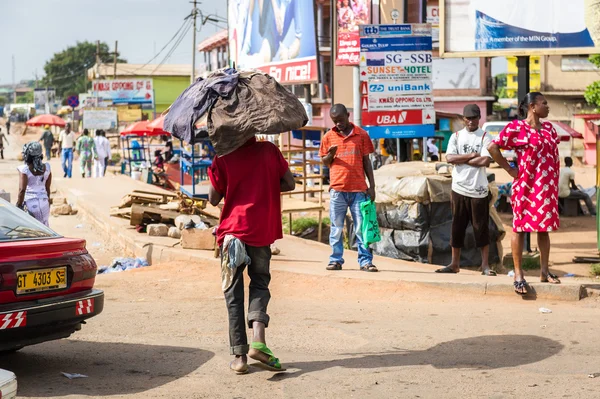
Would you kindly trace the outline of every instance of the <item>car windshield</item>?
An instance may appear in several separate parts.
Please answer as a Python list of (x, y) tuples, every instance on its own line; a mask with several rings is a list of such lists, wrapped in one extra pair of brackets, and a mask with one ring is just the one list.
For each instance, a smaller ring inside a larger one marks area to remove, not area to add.
[(489, 125), (485, 127), (485, 131), (490, 134), (494, 136), (498, 135), (505, 127), (507, 125)]
[(59, 235), (26, 213), (0, 198), (0, 242), (32, 239), (51, 238), (59, 237)]

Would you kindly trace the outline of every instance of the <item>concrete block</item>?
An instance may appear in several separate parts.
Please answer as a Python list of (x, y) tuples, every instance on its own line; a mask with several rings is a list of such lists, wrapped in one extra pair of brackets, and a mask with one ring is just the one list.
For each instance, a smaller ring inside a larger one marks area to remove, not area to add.
[(179, 215), (175, 220), (175, 225), (179, 230), (183, 230), (187, 224), (188, 225), (192, 220), (194, 224), (198, 224), (202, 222), (200, 216), (196, 215)]
[(147, 227), (147, 232), (149, 236), (167, 236), (169, 231), (168, 225), (160, 223), (158, 224), (149, 224)]
[(67, 204), (67, 202), (66, 198), (59, 196), (55, 196), (50, 198), (50, 201), (52, 205), (60, 205)]
[(72, 207), (68, 204), (63, 204), (61, 205), (53, 205), (51, 208), (51, 216), (70, 215), (72, 212)]
[(215, 242), (215, 238), (212, 233), (212, 229), (183, 229), (181, 237), (181, 242), (182, 248), (187, 249), (210, 250), (214, 250)]
[(168, 236), (172, 238), (176, 238), (177, 239), (181, 238), (181, 230), (176, 227), (170, 227), (168, 232)]

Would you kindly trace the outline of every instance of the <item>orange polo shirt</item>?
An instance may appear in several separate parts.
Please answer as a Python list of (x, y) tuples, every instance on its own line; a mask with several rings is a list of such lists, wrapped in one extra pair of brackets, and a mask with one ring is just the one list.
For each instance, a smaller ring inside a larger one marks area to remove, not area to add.
[(366, 177), (363, 164), (363, 156), (368, 155), (374, 152), (374, 148), (368, 133), (363, 129), (352, 124), (353, 128), (352, 132), (347, 136), (340, 133), (336, 127), (326, 133), (321, 143), (319, 154), (322, 157), (326, 155), (329, 148), (334, 145), (338, 146), (337, 152), (330, 167), (330, 188), (337, 191), (344, 192), (364, 192), (367, 190)]

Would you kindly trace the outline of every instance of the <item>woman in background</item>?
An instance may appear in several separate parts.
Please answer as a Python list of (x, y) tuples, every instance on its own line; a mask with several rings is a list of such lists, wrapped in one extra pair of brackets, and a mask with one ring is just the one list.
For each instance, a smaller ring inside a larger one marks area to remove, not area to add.
[(19, 191), (16, 206), (23, 210), (26, 207), (27, 212), (40, 222), (47, 226), (49, 225), (49, 216), (50, 210), (49, 199), (52, 176), (49, 163), (43, 163), (42, 147), (39, 142), (31, 142), (24, 145), (23, 152), (24, 165), (22, 165), (17, 168), (20, 174), (19, 185)]
[(83, 178), (92, 176), (92, 161), (96, 154), (94, 139), (90, 137), (88, 129), (84, 129), (83, 134), (77, 141), (76, 150), (79, 156), (80, 167), (80, 171)]

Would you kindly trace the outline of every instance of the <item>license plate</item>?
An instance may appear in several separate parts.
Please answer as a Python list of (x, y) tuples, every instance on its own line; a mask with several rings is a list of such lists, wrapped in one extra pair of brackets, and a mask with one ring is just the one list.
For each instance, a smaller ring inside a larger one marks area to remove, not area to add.
[(17, 273), (17, 294), (25, 294), (62, 289), (67, 287), (66, 272), (66, 267), (59, 267), (57, 268), (40, 269), (32, 271), (20, 272)]

